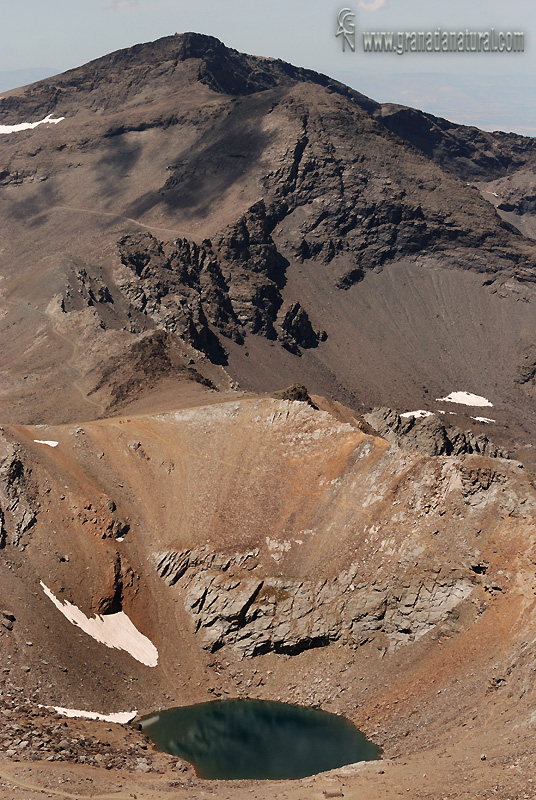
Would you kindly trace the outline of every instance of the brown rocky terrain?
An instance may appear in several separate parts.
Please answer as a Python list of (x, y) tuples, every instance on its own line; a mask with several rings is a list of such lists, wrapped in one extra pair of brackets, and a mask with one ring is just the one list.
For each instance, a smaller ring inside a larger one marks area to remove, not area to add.
[[(188, 33), (118, 52), (75, 70), (5, 94), (0, 100), (0, 125), (62, 117), (58, 123), (0, 135), (0, 322), (2, 349), (0, 416), (0, 799), (17, 800), (46, 796), (73, 798), (311, 797), (530, 798), (534, 794), (535, 522), (535, 248), (530, 236), (532, 139), (483, 133), (399, 107), (384, 107), (322, 75), (277, 61), (239, 54), (211, 37)], [(143, 715), (156, 709), (233, 696), (275, 699), (323, 708), (347, 716), (383, 748), (383, 758), (296, 782), (200, 781), (188, 764), (152, 749), (133, 722), (123, 725), (61, 717), (56, 708)], [(103, 626), (134, 624), (138, 650), (108, 646), (82, 627), (97, 614)], [(475, 393), (480, 407), (451, 403), (452, 391)], [(498, 184), (514, 187), (502, 210)], [(419, 408), (433, 416), (399, 416)]]
[[(207, 386), (269, 392), (299, 380), (320, 394), (332, 396), (361, 412), (384, 404), (402, 411), (423, 408), (436, 412), (435, 399), (458, 389), (484, 396), (494, 405), (492, 439), (531, 464), (534, 428), (534, 243), (501, 218), (491, 202), (494, 181), (528, 180), (534, 155), (533, 140), (504, 134), (487, 134), (412, 111), (380, 105), (327, 77), (280, 62), (239, 54), (212, 38), (188, 33), (118, 52), (67, 73), (5, 94), (0, 101), (0, 124), (54, 117), (63, 121), (0, 136), (3, 335), (6, 375), (0, 407), (5, 421), (35, 423), (100, 417), (176, 385), (178, 392), (191, 392), (189, 366)], [(462, 413), (454, 423), (479, 434), (487, 430), (472, 415)], [(145, 358), (151, 378), (141, 383), (136, 377)], [(486, 200), (468, 178), (487, 188)], [(120, 363), (121, 385), (111, 378)]]
[(524, 235), (534, 239), (536, 235), (536, 201), (534, 175), (536, 160), (536, 146), (533, 138), (511, 133), (482, 131), (475, 127), (460, 125), (398, 104), (383, 104), (375, 113), (376, 118), (397, 135), (412, 144), (450, 172), (466, 181), (470, 181), (481, 190), (483, 196), (496, 207), (502, 219), (515, 226)]
[[(274, 790), (293, 795), (305, 783), (317, 797), (334, 786), (350, 797), (363, 786), (370, 796), (381, 787), (388, 798), (407, 788), (417, 797), (431, 796), (440, 779), (442, 796), (483, 797), (497, 785), (496, 797), (507, 797), (526, 782), (534, 767), (529, 739), (535, 708), (532, 689), (535, 485), (533, 475), (508, 460), (477, 455), (431, 456), (400, 448), (361, 430), (362, 423), (337, 407), (330, 412), (299, 401), (236, 397), (225, 402), (164, 413), (57, 426), (6, 426), (3, 432), (2, 497), (4, 544), (2, 551), (2, 699), (6, 721), (1, 776), (11, 787), (42, 786), (65, 774), (71, 796), (86, 796), (113, 779), (138, 794), (129, 771), (152, 777), (142, 796), (163, 797), (171, 788), (188, 797), (205, 790), (186, 765), (143, 748), (137, 732), (101, 723), (56, 719), (37, 704), (106, 712), (139, 711), (227, 696), (252, 696), (315, 705), (347, 715), (384, 747), (383, 762)], [(71, 602), (88, 614), (123, 610), (159, 650), (158, 666), (150, 669), (124, 651), (107, 648), (66, 620), (41, 589), (40, 580), (63, 602)], [(238, 783), (234, 791), (264, 795), (264, 784)], [(462, 770), (447, 778), (442, 759)], [(232, 792), (224, 783), (209, 791)], [(468, 781), (465, 795), (457, 780)]]
[(495, 446), (484, 434), (477, 435), (467, 432), (432, 414), (423, 418), (414, 417), (404, 418), (391, 409), (381, 408), (373, 410), (370, 414), (365, 415), (365, 421), (378, 433), (392, 443), (404, 449), (416, 450), (432, 456), (439, 455), (460, 455), (466, 453), (484, 455), (493, 458), (497, 457), (508, 458), (508, 453)]

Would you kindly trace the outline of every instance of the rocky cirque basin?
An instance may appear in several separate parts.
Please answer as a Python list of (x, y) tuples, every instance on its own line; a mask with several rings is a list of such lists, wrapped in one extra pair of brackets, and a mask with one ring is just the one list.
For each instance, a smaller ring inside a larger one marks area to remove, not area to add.
[[(533, 660), (534, 513), (536, 498), (532, 475), (504, 459), (472, 455), (432, 457), (401, 449), (364, 431), (363, 421), (338, 407), (330, 413), (296, 401), (238, 397), (228, 402), (158, 414), (48, 427), (6, 426), (2, 435), (3, 578), (0, 601), (9, 615), (2, 627), (4, 754), (0, 770), (6, 791), (21, 797), (17, 784), (48, 785), (62, 775), (73, 793), (83, 796), (90, 785), (134, 787), (127, 770), (148, 776), (135, 790), (159, 798), (171, 787), (189, 797), (203, 791), (190, 770), (170, 757), (140, 750), (140, 734), (101, 723), (54, 719), (36, 704), (110, 712), (136, 709), (140, 712), (228, 696), (258, 697), (321, 707), (347, 716), (384, 748), (384, 762), (319, 778), (313, 791), (384, 792), (387, 798), (406, 788), (422, 798), (437, 786), (445, 796), (474, 797), (498, 784), (504, 796), (525, 783), (532, 770)], [(158, 666), (146, 667), (125, 651), (107, 648), (70, 623), (43, 592), (40, 580), (64, 603), (69, 600), (87, 615), (122, 610), (159, 651)], [(244, 783), (219, 789), (218, 793), (249, 792)], [(291, 783), (275, 793), (301, 791)]]

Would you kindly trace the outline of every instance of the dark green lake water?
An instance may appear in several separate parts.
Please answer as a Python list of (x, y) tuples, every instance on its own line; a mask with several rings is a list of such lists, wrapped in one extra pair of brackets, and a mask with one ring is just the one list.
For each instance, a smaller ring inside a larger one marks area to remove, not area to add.
[(158, 749), (180, 757), (194, 765), (198, 776), (207, 779), (297, 779), (355, 762), (380, 758), (380, 749), (345, 718), (322, 711), (278, 702), (243, 699), (232, 699), (169, 709), (144, 717), (141, 722), (143, 732), (148, 735)]

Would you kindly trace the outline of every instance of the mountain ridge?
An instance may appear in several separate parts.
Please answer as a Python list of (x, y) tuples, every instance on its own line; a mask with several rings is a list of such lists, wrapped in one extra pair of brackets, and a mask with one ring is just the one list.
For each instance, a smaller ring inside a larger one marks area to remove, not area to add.
[(36, 112), (44, 107), (45, 101), (53, 111), (61, 102), (69, 102), (68, 94), (70, 90), (78, 92), (91, 91), (95, 83), (118, 70), (131, 70), (134, 74), (129, 84), (135, 91), (147, 81), (154, 83), (155, 78), (174, 74), (180, 63), (191, 60), (200, 62), (188, 77), (206, 85), (214, 91), (239, 96), (270, 89), (278, 85), (289, 85), (294, 82), (313, 82), (356, 100), (364, 107), (375, 110), (379, 107), (377, 103), (340, 82), (314, 70), (295, 66), (280, 59), (272, 59), (244, 54), (226, 46), (215, 37), (193, 32), (189, 32), (161, 38), (153, 42), (142, 43), (118, 50), (66, 71), (26, 86), (21, 97), (19, 88), (4, 93), (0, 119), (7, 119), (4, 112), (31, 106), (31, 100), (36, 101), (40, 91), (46, 96), (34, 107)]
[[(29, 109), (66, 117), (62, 122), (0, 137), (0, 197), (4, 218), (4, 293), (11, 324), (17, 307), (28, 325), (49, 320), (49, 344), (61, 334), (76, 343), (61, 382), (78, 369), (77, 394), (64, 397), (66, 419), (76, 417), (85, 391), (84, 415), (106, 406), (106, 378), (113, 363), (121, 363), (126, 386), (137, 384), (124, 373), (128, 353), (139, 367), (138, 340), (156, 329), (176, 339), (169, 353), (183, 352), (183, 366), (172, 374), (186, 378), (189, 359), (206, 382), (224, 389), (238, 382), (247, 390), (271, 391), (299, 380), (319, 394), (332, 394), (361, 411), (387, 404), (401, 411), (424, 406), (425, 389), (439, 398), (458, 387), (488, 396), (502, 407), (498, 446), (520, 447), (534, 423), (524, 404), (534, 388), (529, 361), (534, 331), (528, 311), (518, 304), (532, 302), (536, 257), (534, 245), (467, 181), (460, 164), (443, 160), (445, 131), (428, 115), (410, 112), (439, 135), (439, 151), (423, 152), (380, 105), (324, 76), (277, 61), (239, 54), (212, 37), (186, 33), (113, 53), (75, 70), (8, 94), (0, 103), (2, 121), (18, 122)], [(20, 377), (15, 395), (26, 423), (31, 405), (55, 406), (53, 389), (29, 395)], [(25, 310), (25, 288), (32, 280), (42, 288), (40, 311)], [(38, 376), (14, 339), (12, 352), (17, 368)], [(503, 156), (513, 170), (521, 164), (522, 141), (515, 139), (519, 152)], [(512, 401), (511, 383), (521, 374), (529, 376)], [(468, 141), (469, 133), (458, 125), (449, 143)], [(468, 155), (489, 146), (489, 134), (482, 134)], [(387, 313), (383, 331), (375, 331), (376, 317)], [(495, 351), (500, 363), (481, 373)], [(425, 324), (413, 318), (412, 303), (418, 305)], [(347, 357), (344, 341), (361, 342)], [(95, 342), (81, 359), (84, 337)], [(509, 413), (516, 417), (509, 434), (505, 426)], [(479, 177), (490, 162), (482, 153)], [(172, 375), (164, 357), (162, 377)], [(394, 277), (405, 273), (405, 290)], [(461, 277), (468, 269), (477, 279)], [(493, 161), (489, 178), (498, 174)], [(421, 343), (413, 336), (422, 327)]]

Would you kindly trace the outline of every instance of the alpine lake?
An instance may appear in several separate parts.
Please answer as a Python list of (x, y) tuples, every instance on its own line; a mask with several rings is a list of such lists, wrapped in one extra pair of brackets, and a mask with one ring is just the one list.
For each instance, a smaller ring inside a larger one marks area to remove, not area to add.
[(141, 728), (159, 750), (175, 755), (191, 763), (200, 778), (225, 780), (248, 779), (264, 779), (268, 780), (297, 779), (360, 761), (380, 759), (382, 751), (344, 717), (315, 709), (278, 702), (249, 699), (228, 699), (201, 703), (196, 705), (166, 709), (141, 718)]

